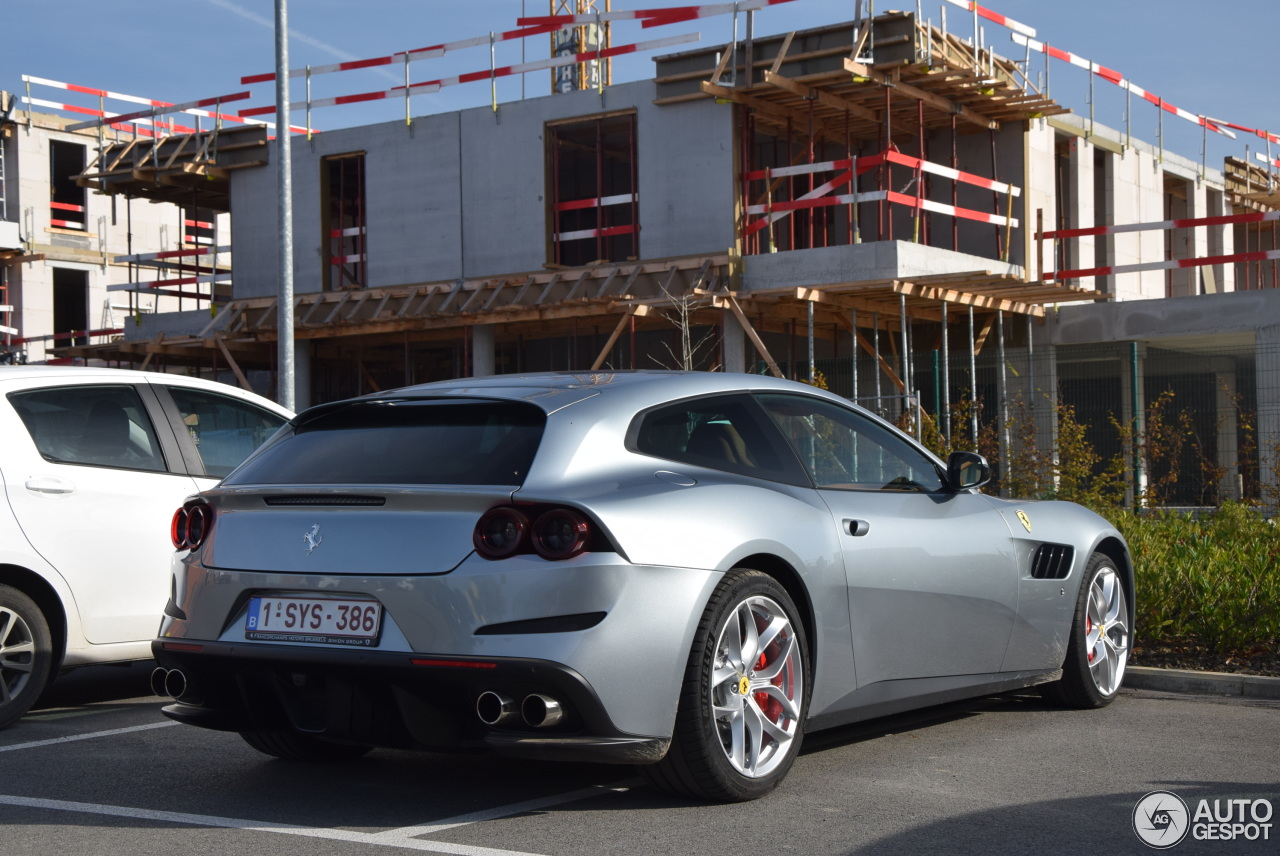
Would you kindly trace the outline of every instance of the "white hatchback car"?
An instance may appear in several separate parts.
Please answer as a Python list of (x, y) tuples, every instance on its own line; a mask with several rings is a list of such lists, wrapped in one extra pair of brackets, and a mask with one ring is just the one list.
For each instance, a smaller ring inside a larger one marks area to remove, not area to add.
[(173, 547), (168, 529), (173, 512), (190, 494), (211, 487), (291, 417), (290, 411), (267, 399), (218, 382), (161, 373), (102, 368), (26, 366), (0, 368), (0, 487), (7, 501), (0, 509), (0, 729), (21, 718), (60, 669), (83, 665), (147, 659), (170, 588)]

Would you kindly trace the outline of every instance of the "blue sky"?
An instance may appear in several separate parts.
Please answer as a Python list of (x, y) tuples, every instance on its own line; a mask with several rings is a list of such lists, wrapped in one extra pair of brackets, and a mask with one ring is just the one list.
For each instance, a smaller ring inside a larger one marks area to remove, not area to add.
[[(273, 70), (272, 0), (0, 0), (6, 48), (0, 55), (0, 88), (21, 94), (24, 74), (173, 102), (181, 102), (251, 89), (253, 97), (235, 107), (271, 104), (275, 95), (271, 84), (241, 85), (240, 76)], [(1190, 112), (1280, 133), (1276, 32), (1280, 27), (1280, 1), (1264, 0), (988, 0), (987, 7), (1035, 28), (1040, 40), (1119, 71), (1140, 86)], [(520, 14), (547, 15), (549, 0), (289, 0), (290, 66), (318, 65), (382, 55), (514, 28)], [(854, 0), (797, 0), (756, 13), (756, 33), (770, 34), (846, 21), (853, 17)], [(643, 31), (635, 21), (615, 24), (615, 45), (698, 31), (703, 45), (724, 43), (732, 36), (730, 15)], [(403, 102), (387, 101), (314, 110), (312, 123), (320, 130), (396, 119), (403, 115)], [(314, 98), (391, 88), (404, 74), (383, 69), (346, 72), (314, 78)], [(487, 68), (488, 49), (480, 46), (412, 64), (414, 82)], [(414, 98), (415, 115), (488, 104), (489, 85), (478, 81)], [(1087, 116), (1088, 73), (1054, 59), (1051, 70), (1051, 94), (1063, 104)], [(1101, 124), (1124, 128), (1125, 93), (1111, 84), (1095, 78), (1095, 116)], [(1201, 130), (1189, 122), (1165, 114), (1165, 145), (1186, 157), (1200, 158)], [(1209, 134), (1209, 163), (1220, 166), (1222, 157), (1266, 149), (1262, 139), (1243, 134), (1235, 141)], [(1134, 99), (1132, 128), (1135, 136), (1155, 142), (1158, 109)], [(615, 60), (614, 81), (636, 80), (652, 74), (651, 55)], [(1006, 29), (984, 20), (987, 41), (1006, 57), (1023, 58)], [(32, 96), (96, 107), (96, 99), (37, 87)], [(549, 72), (527, 74), (523, 91), (525, 98), (548, 94)], [(614, 0), (615, 9), (642, 9), (688, 4), (672, 0)], [(968, 36), (971, 16), (947, 4), (949, 30)], [(498, 65), (522, 62), (522, 44), (517, 41), (498, 45)], [(524, 60), (540, 59), (549, 53), (546, 36), (524, 40)], [(499, 101), (522, 98), (521, 80), (509, 77), (499, 83)], [(915, 9), (915, 0), (878, 0), (876, 10)], [(938, 22), (943, 0), (923, 0), (921, 14)], [(1042, 57), (1032, 59), (1033, 77), (1043, 69)], [(107, 108), (121, 113), (128, 105), (110, 103)], [(304, 92), (297, 82), (293, 97), (300, 101)]]

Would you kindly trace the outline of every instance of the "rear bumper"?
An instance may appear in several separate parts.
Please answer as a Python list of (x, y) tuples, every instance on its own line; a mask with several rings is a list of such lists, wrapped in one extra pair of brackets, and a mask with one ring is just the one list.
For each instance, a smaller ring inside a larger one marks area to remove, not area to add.
[[(152, 648), (161, 668), (182, 670), (188, 687), (181, 700), (162, 709), (166, 717), (182, 723), (223, 731), (295, 731), (334, 740), (394, 748), (442, 751), (480, 749), (533, 758), (620, 763), (650, 763), (663, 757), (669, 739), (625, 733), (615, 726), (600, 700), (581, 675), (559, 664), (520, 658), (442, 660), (428, 655), (348, 651), (287, 646), (255, 646), (181, 643), (180, 651), (157, 639)], [(488, 689), (517, 700), (535, 692), (558, 700), (566, 711), (564, 721), (547, 728), (535, 728), (518, 721), (491, 727), (478, 720), (474, 700)]]
[[(182, 669), (192, 689), (167, 714), (181, 721), (227, 730), (267, 730), (287, 728), (375, 745), (407, 747), (485, 746), (510, 753), (541, 757), (603, 754), (616, 761), (632, 756), (653, 761), (672, 733), (684, 671), (696, 626), (721, 572), (632, 564), (616, 554), (599, 552), (555, 563), (527, 555), (497, 562), (471, 557), (448, 575), (338, 576), (207, 569), (188, 560), (176, 567), (175, 596), (153, 648), (162, 667)], [(384, 627), (375, 647), (366, 648), (247, 640), (244, 628), (249, 598), (265, 591), (374, 597), (384, 606)], [(568, 716), (553, 729), (489, 728), (475, 714), (476, 697), (489, 689), (519, 702), (530, 693), (544, 693), (564, 703)]]

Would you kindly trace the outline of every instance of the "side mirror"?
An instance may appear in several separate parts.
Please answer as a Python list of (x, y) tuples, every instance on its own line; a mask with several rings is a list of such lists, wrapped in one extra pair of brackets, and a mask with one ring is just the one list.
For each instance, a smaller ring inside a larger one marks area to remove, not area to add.
[(988, 483), (992, 477), (991, 468), (984, 457), (974, 452), (957, 451), (951, 453), (947, 461), (947, 477), (950, 487), (956, 491), (980, 487)]

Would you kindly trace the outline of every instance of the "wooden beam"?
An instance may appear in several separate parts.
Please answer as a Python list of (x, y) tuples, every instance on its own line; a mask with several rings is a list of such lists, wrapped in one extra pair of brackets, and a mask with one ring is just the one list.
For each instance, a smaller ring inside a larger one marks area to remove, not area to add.
[(979, 355), (983, 347), (993, 328), (995, 316), (991, 315), (986, 320), (981, 329), (975, 338), (974, 347), (974, 356)]
[(1046, 314), (1043, 306), (1025, 303), (984, 295), (924, 286), (911, 282), (898, 282), (893, 285), (894, 292), (906, 294), (924, 299), (944, 301), (967, 306), (971, 305), (977, 308), (1006, 311), (1043, 318)]
[[(796, 128), (807, 128), (810, 117), (807, 113), (789, 108), (737, 90), (703, 82), (700, 85), (703, 92), (718, 98), (729, 100), (784, 120), (791, 120)], [(814, 118), (814, 136), (824, 136), (834, 140), (838, 138), (824, 125), (826, 124)]]
[(877, 359), (881, 370), (898, 389), (904, 394), (906, 393), (905, 384), (893, 368), (884, 358), (883, 354), (877, 354), (875, 349), (852, 324), (849, 318), (842, 316), (836, 316), (836, 321), (847, 330), (853, 334), (860, 347), (867, 353)]
[(237, 379), (243, 389), (250, 392), (253, 391), (252, 387), (227, 347), (223, 336), (218, 335), (213, 338), (217, 345)]
[(973, 110), (941, 96), (896, 80), (892, 80), (881, 73), (847, 58), (844, 63), (846, 70), (852, 74), (869, 79), (882, 85), (890, 86), (903, 94), (921, 101), (949, 114), (953, 113), (968, 122), (984, 129), (994, 130), (999, 128), (999, 123), (989, 119)]
[(634, 317), (647, 315), (649, 307), (642, 305), (636, 305), (623, 315), (590, 368), (591, 371), (596, 371), (602, 366), (610, 351), (629, 323)]
[(731, 292), (724, 292), (723, 296), (727, 298), (728, 305), (751, 342), (761, 356), (766, 362), (775, 377), (782, 379), (784, 376), (776, 362), (770, 354), (767, 348), (745, 315)]
[(816, 101), (829, 108), (838, 111), (846, 111), (852, 116), (873, 122), (881, 122), (881, 116), (873, 111), (845, 100), (835, 95), (783, 76), (772, 71), (766, 71), (763, 76), (766, 82), (800, 97)]

